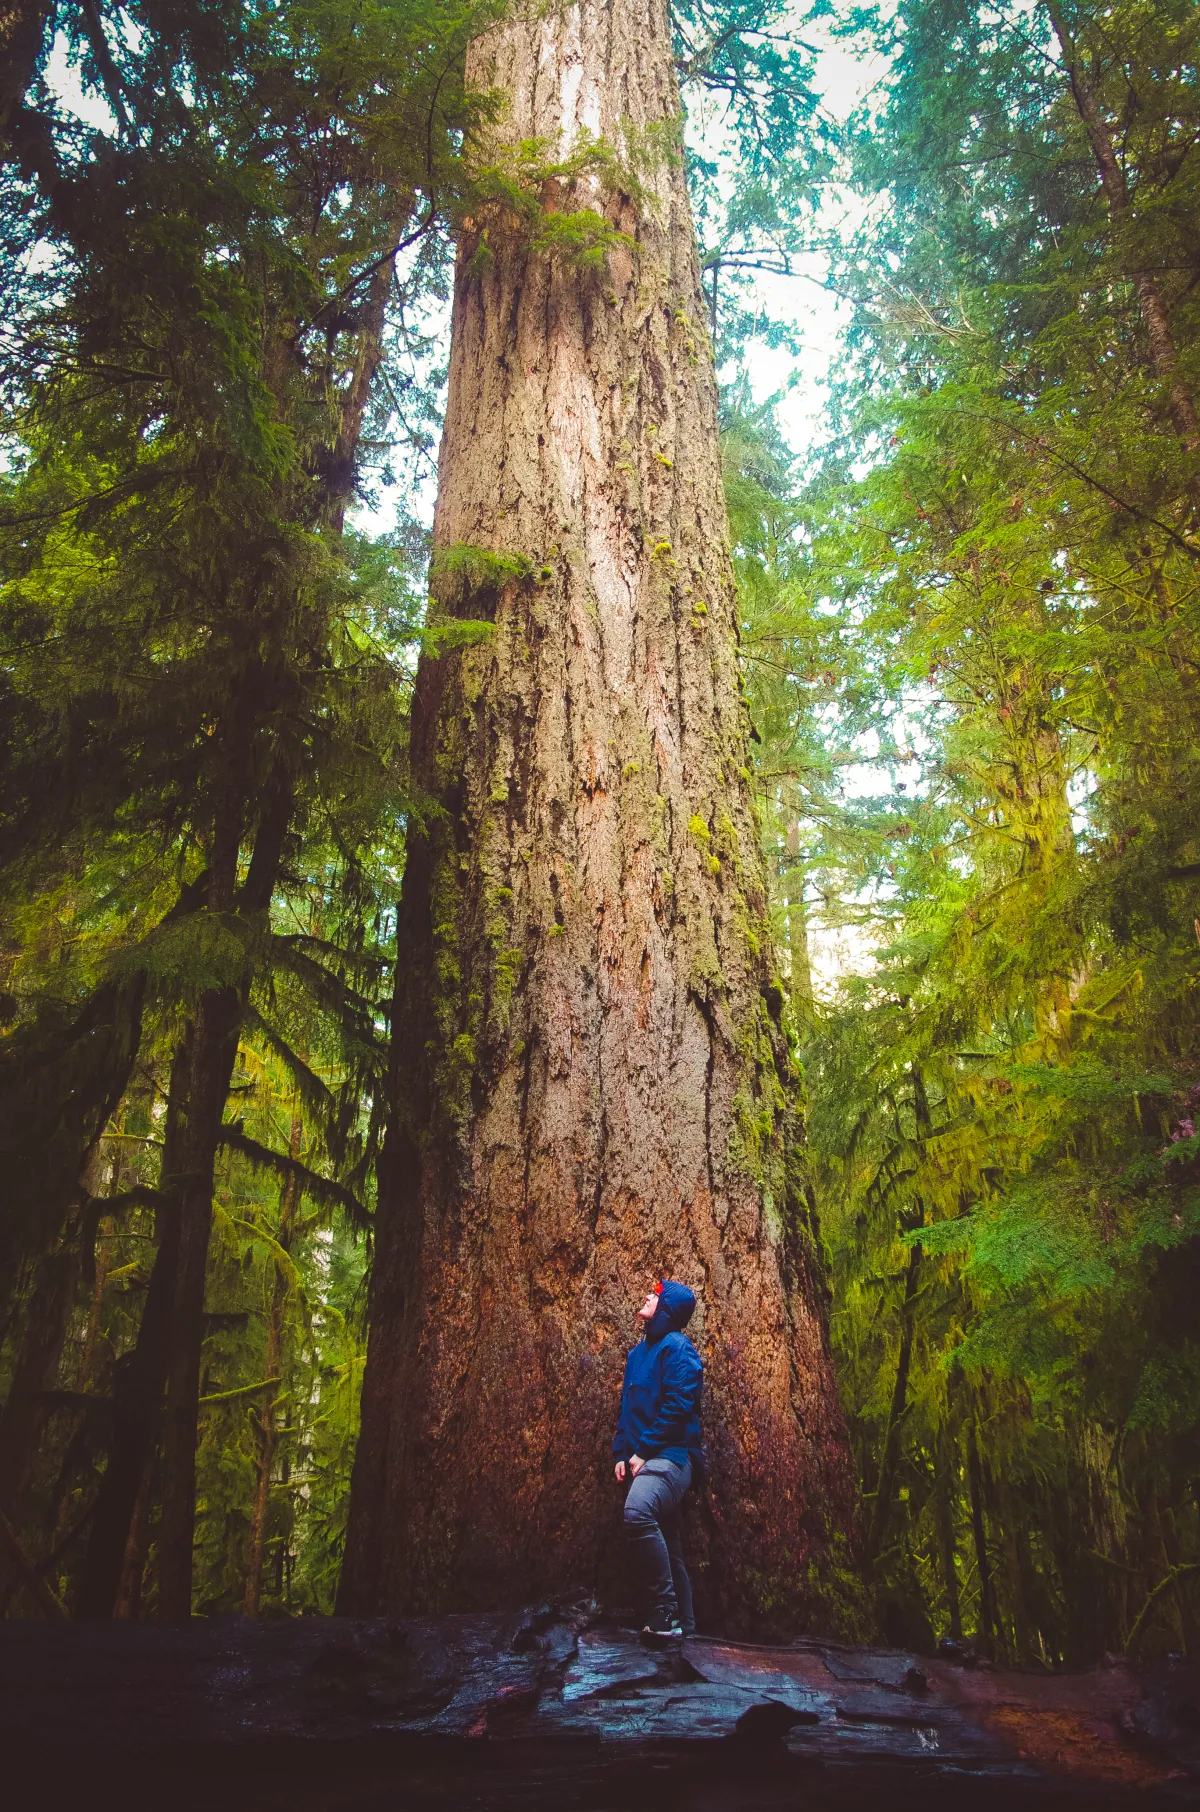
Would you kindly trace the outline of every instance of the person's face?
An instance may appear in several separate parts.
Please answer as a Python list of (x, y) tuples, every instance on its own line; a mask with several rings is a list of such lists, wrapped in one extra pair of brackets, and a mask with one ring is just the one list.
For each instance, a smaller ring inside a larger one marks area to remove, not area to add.
[(659, 1294), (656, 1290), (652, 1289), (647, 1296), (644, 1302), (638, 1311), (638, 1316), (645, 1321), (651, 1320), (657, 1311), (660, 1299)]

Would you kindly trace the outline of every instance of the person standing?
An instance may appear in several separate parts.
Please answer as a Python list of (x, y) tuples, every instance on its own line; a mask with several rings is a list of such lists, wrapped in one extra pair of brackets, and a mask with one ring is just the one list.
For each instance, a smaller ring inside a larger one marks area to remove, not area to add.
[(656, 1284), (637, 1313), (644, 1324), (643, 1335), (627, 1357), (616, 1431), (612, 1445), (617, 1483), (629, 1482), (624, 1511), (624, 1524), (639, 1582), (649, 1603), (649, 1617), (642, 1633), (648, 1640), (671, 1641), (692, 1634), (695, 1628), (691, 1586), (681, 1546), (680, 1509), (687, 1490), (703, 1466), (699, 1410), (704, 1366), (694, 1345), (682, 1331), (692, 1317), (696, 1299), (691, 1289), (677, 1281), (663, 1280)]

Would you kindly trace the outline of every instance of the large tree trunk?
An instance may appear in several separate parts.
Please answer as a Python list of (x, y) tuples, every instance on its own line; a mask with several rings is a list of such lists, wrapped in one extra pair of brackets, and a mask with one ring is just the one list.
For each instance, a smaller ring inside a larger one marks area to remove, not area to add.
[[(833, 1614), (821, 1597), (833, 1531), (852, 1537), (855, 1493), (826, 1334), (824, 1289), (795, 1146), (794, 1093), (771, 943), (737, 662), (737, 611), (717, 441), (716, 389), (683, 172), (676, 156), (661, 156), (632, 175), (544, 180), (541, 200), (565, 213), (596, 208), (637, 247), (611, 247), (600, 269), (533, 246), (512, 215), (475, 220), (460, 246), (433, 572), (442, 617), (492, 618), (490, 637), (423, 659), (414, 700), (413, 771), (431, 806), (412, 827), (401, 913), (393, 1082), (396, 1116), (381, 1171), (370, 1343), (341, 1607), (431, 1610), (511, 1603), (534, 1593), (597, 1584), (619, 1556), (620, 1509), (607, 1454), (634, 1307), (660, 1272), (692, 1283), (701, 1302), (692, 1331), (706, 1363), (712, 1515), (705, 1520), (707, 1616), (787, 1626)], [(569, 157), (597, 133), (626, 158), (679, 115), (665, 6), (613, 0), (510, 19), (471, 46), (469, 79), (508, 96), (498, 135)]]

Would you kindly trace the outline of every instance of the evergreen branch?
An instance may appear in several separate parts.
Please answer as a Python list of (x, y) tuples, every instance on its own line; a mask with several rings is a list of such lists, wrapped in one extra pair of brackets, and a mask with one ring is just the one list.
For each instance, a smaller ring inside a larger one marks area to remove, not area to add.
[(89, 1217), (94, 1215), (97, 1219), (107, 1214), (114, 1214), (133, 1206), (149, 1206), (157, 1209), (165, 1205), (167, 1197), (163, 1190), (147, 1185), (138, 1184), (110, 1196), (85, 1195), (83, 1204), (84, 1210)]
[(301, 932), (277, 934), (278, 938), (298, 947), (306, 947), (322, 953), (339, 962), (361, 964), (381, 972), (388, 967), (388, 959), (382, 956), (374, 956), (367, 952), (352, 952), (343, 946), (311, 933)]
[(1043, 434), (1035, 434), (1016, 423), (992, 416), (985, 411), (968, 409), (958, 405), (946, 413), (982, 421), (993, 427), (1012, 433), (1065, 470), (1069, 471), (1129, 516), (1159, 530), (1192, 560), (1200, 560), (1200, 546), (1189, 540), (1169, 524), (1119, 494), (1067, 455), (1057, 451)]
[(347, 1023), (357, 1019), (356, 1031), (366, 1038), (374, 1038), (375, 1003), (349, 986), (342, 978), (307, 954), (300, 946), (307, 941), (292, 934), (272, 934), (271, 946), (277, 960), (311, 988), (318, 1002), (337, 1014)]
[(1095, 1549), (1084, 1550), (1088, 1556), (1104, 1565), (1124, 1574), (1140, 1576), (1140, 1570), (1107, 1556)]
[(293, 1176), (299, 1179), (303, 1192), (315, 1201), (331, 1207), (340, 1207), (347, 1211), (356, 1224), (364, 1227), (370, 1225), (370, 1215), (364, 1204), (345, 1186), (314, 1171), (286, 1153), (275, 1151), (245, 1134), (239, 1124), (225, 1123), (220, 1130), (218, 1144), (236, 1152), (258, 1168), (269, 1170), (286, 1179)]
[(124, 102), (125, 85), (109, 48), (96, 0), (81, 0), (81, 8), (85, 22), (85, 29), (107, 99), (123, 136), (131, 136), (131, 124)]
[(334, 1097), (324, 1082), (275, 1029), (258, 1009), (249, 1003), (245, 1010), (245, 1022), (257, 1032), (282, 1063), (305, 1104), (322, 1118), (327, 1118), (334, 1110)]

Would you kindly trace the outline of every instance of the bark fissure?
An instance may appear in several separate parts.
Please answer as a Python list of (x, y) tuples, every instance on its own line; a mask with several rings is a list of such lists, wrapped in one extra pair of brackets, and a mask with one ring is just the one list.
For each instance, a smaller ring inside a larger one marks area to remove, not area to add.
[[(832, 1527), (852, 1531), (854, 1487), (813, 1268), (786, 1258), (797, 1106), (783, 1032), (765, 1006), (775, 977), (736, 663), (737, 614), (717, 434), (716, 391), (682, 166), (668, 157), (640, 172), (640, 188), (583, 170), (553, 205), (596, 210), (637, 245), (612, 244), (603, 269), (535, 253), (496, 226), (481, 257), (478, 221), (460, 246), (435, 542), (529, 562), (528, 573), (500, 590), (488, 640), (423, 660), (414, 702), (413, 775), (440, 806), (411, 847), (401, 904), (394, 1077), (395, 1149), (417, 1154), (406, 1174), (387, 1161), (381, 1181), (370, 1344), (342, 1599), (344, 1609), (447, 1609), (516, 1602), (533, 1592), (601, 1584), (617, 1512), (606, 1452), (633, 1302), (665, 1271), (703, 1289), (695, 1334), (709, 1366), (709, 1430), (729, 1501), (707, 1530), (714, 1609), (745, 1620), (793, 1620), (816, 1601)], [(509, 97), (496, 135), (569, 149), (586, 129), (626, 155), (629, 126), (661, 128), (678, 117), (666, 6), (587, 2), (498, 24), (471, 47), (470, 81)], [(462, 590), (437, 608), (484, 615)]]

